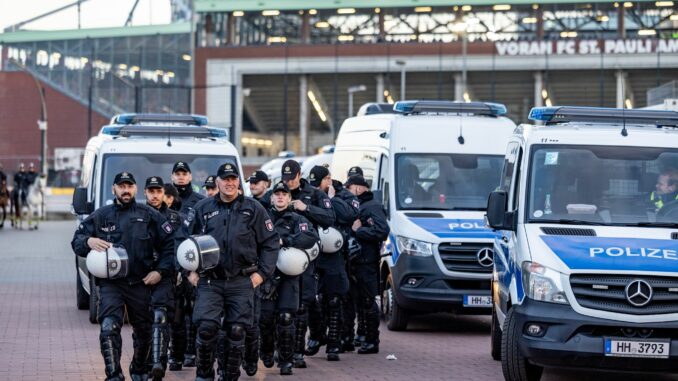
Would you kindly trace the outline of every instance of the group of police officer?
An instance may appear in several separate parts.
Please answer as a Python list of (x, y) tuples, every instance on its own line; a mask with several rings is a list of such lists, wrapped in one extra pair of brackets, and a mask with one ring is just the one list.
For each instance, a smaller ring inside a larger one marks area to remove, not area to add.
[[(149, 177), (145, 184), (145, 205), (136, 203), (136, 181), (132, 173), (124, 172), (115, 175), (113, 188), (114, 202), (95, 211), (80, 224), (71, 244), (77, 256), (92, 257), (112, 253), (125, 260), (112, 269), (109, 261), (103, 277), (97, 278), (100, 297), (98, 319), (101, 325), (100, 342), (107, 380), (124, 380), (120, 359), (122, 344), (120, 335), (125, 306), (133, 329), (134, 352), (129, 371), (132, 380), (162, 379), (168, 366), (171, 371), (195, 365), (197, 380), (238, 380), (241, 366), (249, 376), (256, 374), (259, 358), (268, 369), (278, 363), (281, 375), (291, 375), (294, 368), (306, 368), (304, 357), (314, 355), (326, 344), (327, 361), (339, 361), (339, 353), (356, 350), (361, 354), (379, 353), (379, 313), (375, 299), (378, 293), (380, 248), (389, 231), (383, 207), (374, 197), (360, 167), (351, 167), (345, 185), (333, 179), (327, 167), (317, 165), (304, 180), (299, 163), (289, 159), (281, 166), (282, 181), (272, 186), (265, 172), (257, 171), (248, 178), (252, 197), (243, 196), (241, 175), (235, 163), (224, 163), (205, 182), (206, 199), (194, 188), (188, 163), (179, 161), (172, 169), (172, 184), (165, 184), (160, 176)], [(193, 251), (177, 254), (182, 242), (208, 237), (216, 244), (214, 266), (187, 269), (178, 265), (193, 258)], [(299, 266), (299, 252), (305, 260), (298, 271), (289, 271), (289, 263)], [(354, 330), (356, 315), (358, 320), (357, 336)], [(321, 237), (336, 237), (334, 242)], [(218, 371), (213, 370), (216, 356)]]
[[(39, 175), (36, 170), (34, 163), (29, 163), (27, 171), (24, 163), (20, 163), (17, 171), (13, 177), (13, 186), (11, 195), (9, 195), (13, 204), (18, 206), (20, 201), (22, 204), (26, 203), (29, 188), (36, 180)], [(0, 164), (0, 197), (4, 195), (1, 192), (5, 192), (7, 188), (7, 176), (4, 171), (2, 164)], [(15, 213), (12, 217), (12, 225), (14, 227), (15, 219), (20, 217), (20, 212), (19, 208), (14, 208)], [(0, 228), (4, 227), (5, 214), (0, 222)], [(5, 213), (4, 208), (1, 212)]]

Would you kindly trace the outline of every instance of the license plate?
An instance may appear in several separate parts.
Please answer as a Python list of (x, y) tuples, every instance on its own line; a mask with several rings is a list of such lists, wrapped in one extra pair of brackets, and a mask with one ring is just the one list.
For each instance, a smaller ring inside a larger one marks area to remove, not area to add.
[(615, 338), (605, 338), (605, 356), (624, 357), (653, 358), (669, 358), (670, 350), (670, 340), (649, 340), (637, 339)]
[(492, 307), (492, 297), (490, 296), (467, 295), (464, 295), (463, 304), (464, 307)]

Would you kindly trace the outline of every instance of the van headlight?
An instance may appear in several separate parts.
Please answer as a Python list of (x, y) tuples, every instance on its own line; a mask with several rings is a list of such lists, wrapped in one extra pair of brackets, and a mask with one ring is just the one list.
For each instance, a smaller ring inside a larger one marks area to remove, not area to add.
[(559, 272), (534, 262), (524, 262), (522, 266), (523, 270), (523, 286), (527, 296), (531, 299), (546, 302), (564, 304), (569, 304), (562, 283), (562, 274)]
[(399, 252), (408, 255), (425, 257), (433, 255), (432, 248), (433, 244), (426, 242), (400, 236), (396, 236), (396, 244)]

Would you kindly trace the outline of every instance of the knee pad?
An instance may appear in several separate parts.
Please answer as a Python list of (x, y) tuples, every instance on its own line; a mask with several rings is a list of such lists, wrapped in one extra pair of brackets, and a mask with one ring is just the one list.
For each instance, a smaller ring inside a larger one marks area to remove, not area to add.
[(284, 312), (279, 314), (278, 319), (279, 324), (283, 326), (287, 326), (292, 325), (294, 321), (294, 317), (292, 313), (286, 312)]
[(341, 306), (341, 298), (338, 296), (334, 296), (328, 299), (328, 307), (333, 309), (340, 308)]
[(197, 337), (204, 341), (209, 341), (215, 339), (218, 332), (219, 327), (216, 323), (209, 321), (201, 321), (197, 330)]
[(154, 324), (166, 324), (167, 322), (167, 312), (165, 307), (156, 307), (154, 310)]
[(245, 325), (237, 323), (232, 325), (231, 325), (230, 329), (228, 332), (228, 336), (230, 340), (235, 341), (239, 341), (245, 339), (246, 333)]
[(101, 323), (101, 336), (107, 336), (118, 335), (120, 334), (121, 326), (115, 318), (109, 317), (105, 317)]
[(364, 297), (360, 299), (360, 305), (363, 309), (367, 310), (371, 308), (375, 302), (375, 301), (373, 298), (369, 297)]

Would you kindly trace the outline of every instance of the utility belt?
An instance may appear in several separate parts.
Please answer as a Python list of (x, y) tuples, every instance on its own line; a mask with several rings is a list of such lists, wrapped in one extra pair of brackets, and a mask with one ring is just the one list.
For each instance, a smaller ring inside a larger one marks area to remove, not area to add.
[(243, 276), (249, 276), (254, 273), (258, 270), (258, 264), (254, 264), (243, 268), (239, 271), (233, 275), (227, 275), (223, 268), (219, 267), (206, 271), (200, 273), (201, 277), (204, 277), (208, 279), (219, 280), (228, 280)]

